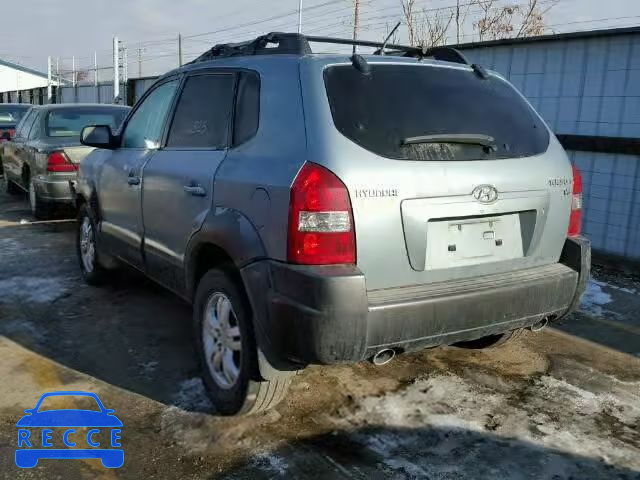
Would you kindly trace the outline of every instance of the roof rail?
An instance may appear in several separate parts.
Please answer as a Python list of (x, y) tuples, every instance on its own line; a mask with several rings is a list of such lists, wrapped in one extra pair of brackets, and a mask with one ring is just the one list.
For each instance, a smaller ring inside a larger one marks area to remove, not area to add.
[(252, 40), (238, 43), (218, 44), (194, 60), (190, 64), (221, 58), (237, 56), (284, 54), (304, 55), (312, 53), (309, 43), (321, 43), (370, 47), (377, 48), (373, 55), (383, 55), (383, 49), (390, 49), (384, 51), (384, 55), (396, 55), (421, 58), (430, 57), (439, 60), (469, 65), (470, 63), (463, 54), (454, 48), (448, 47), (436, 47), (426, 48), (369, 41), (317, 36), (307, 36), (297, 33), (272, 32)]

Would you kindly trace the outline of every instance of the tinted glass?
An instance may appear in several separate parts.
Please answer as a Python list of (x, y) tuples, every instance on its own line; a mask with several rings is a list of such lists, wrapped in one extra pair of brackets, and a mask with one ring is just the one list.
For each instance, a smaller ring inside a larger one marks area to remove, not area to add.
[(32, 128), (35, 122), (38, 117), (38, 113), (35, 109), (25, 118), (25, 122), (21, 124), (21, 127), (18, 133), (22, 138), (27, 139)]
[(229, 130), (232, 112), (235, 82), (235, 75), (229, 74), (220, 74), (218, 75), (201, 75), (190, 77), (187, 81), (178, 103), (169, 135), (168, 146), (182, 148), (225, 148), (228, 144)]
[[(35, 112), (35, 110), (30, 110), (26, 115), (22, 117), (21, 121), (18, 124), (16, 128), (16, 137), (23, 136), (23, 132), (25, 131), (25, 125), (32, 119)], [(27, 132), (28, 134), (28, 129)]]
[(238, 87), (234, 131), (234, 145), (241, 144), (254, 136), (257, 131), (259, 122), (260, 102), (260, 82), (259, 77), (256, 73), (242, 72), (238, 83)]
[(29, 141), (30, 140), (35, 139), (39, 134), (40, 136), (40, 125), (42, 117), (41, 113), (37, 111), (36, 112), (33, 117), (33, 122), (29, 131), (27, 132)]
[(178, 85), (178, 80), (173, 80), (157, 87), (145, 98), (129, 120), (125, 128), (123, 139), (123, 147), (128, 148), (158, 148), (161, 140), (165, 121)]
[(91, 107), (72, 107), (68, 108), (51, 110), (48, 114), (45, 121), (45, 127), (46, 135), (50, 137), (79, 137), (82, 129), (88, 125), (109, 125), (112, 129), (116, 129), (122, 122), (128, 110), (121, 108), (115, 108), (103, 107), (99, 108)]
[(14, 126), (18, 124), (21, 119), (27, 112), (30, 108), (29, 104), (24, 106), (12, 105), (0, 105), (0, 125), (3, 124), (12, 125)]
[[(494, 76), (482, 79), (470, 70), (409, 65), (371, 65), (371, 74), (366, 76), (350, 65), (327, 68), (325, 72), (325, 82), (334, 123), (341, 133), (368, 150), (390, 158), (421, 160), (466, 160), (532, 156), (544, 152), (549, 144), (549, 132), (532, 109), (509, 84)], [(458, 144), (450, 142), (405, 144), (407, 138), (445, 134), (468, 135), (481, 135), (493, 138), (491, 149), (475, 144)]]

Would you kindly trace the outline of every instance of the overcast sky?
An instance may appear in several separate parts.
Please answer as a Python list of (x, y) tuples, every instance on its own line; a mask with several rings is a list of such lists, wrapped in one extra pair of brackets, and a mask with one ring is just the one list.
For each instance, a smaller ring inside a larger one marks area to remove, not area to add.
[[(0, 46), (0, 57), (46, 71), (46, 56), (59, 57), (62, 70), (71, 68), (71, 57), (76, 55), (76, 66), (83, 67), (93, 66), (93, 52), (97, 50), (100, 66), (111, 64), (112, 38), (116, 33), (128, 47), (130, 77), (137, 76), (139, 68), (146, 75), (156, 74), (177, 65), (177, 36), (180, 31), (185, 37), (183, 48), (186, 61), (216, 43), (246, 39), (270, 31), (296, 31), (298, 0), (78, 0), (22, 0), (19, 7), (6, 10), (2, 16), (2, 42)], [(557, 4), (545, 17), (550, 30), (556, 32), (640, 25), (640, 0), (557, 0)], [(303, 31), (310, 34), (340, 36), (350, 35), (353, 0), (304, 0)], [(401, 18), (401, 0), (362, 0), (362, 38), (380, 39), (387, 28)], [(416, 0), (420, 8), (441, 9), (455, 5), (456, 0)], [(462, 40), (471, 40), (471, 27), (469, 21)], [(446, 14), (447, 10), (432, 10), (436, 16)], [(545, 8), (551, 0), (540, 0)], [(463, 7), (470, 0), (459, 0)], [(15, 15), (16, 21), (11, 21), (10, 15)], [(513, 0), (521, 3), (527, 0)]]

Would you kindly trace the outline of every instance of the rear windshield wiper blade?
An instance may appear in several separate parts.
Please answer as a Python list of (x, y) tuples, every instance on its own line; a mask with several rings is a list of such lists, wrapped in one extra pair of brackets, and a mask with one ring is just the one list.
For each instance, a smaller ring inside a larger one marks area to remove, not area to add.
[(488, 135), (478, 134), (434, 134), (428, 135), (408, 137), (403, 140), (402, 145), (408, 145), (432, 143), (449, 143), (458, 144), (479, 145), (495, 151), (497, 149), (494, 138)]

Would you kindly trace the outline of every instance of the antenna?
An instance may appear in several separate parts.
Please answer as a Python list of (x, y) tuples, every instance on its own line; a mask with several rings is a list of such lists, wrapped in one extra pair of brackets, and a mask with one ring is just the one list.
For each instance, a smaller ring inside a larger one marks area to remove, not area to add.
[(384, 41), (380, 49), (373, 53), (379, 55), (384, 56), (384, 51), (389, 41), (395, 33), (400, 26), (402, 21), (398, 21), (394, 28), (393, 28)]

